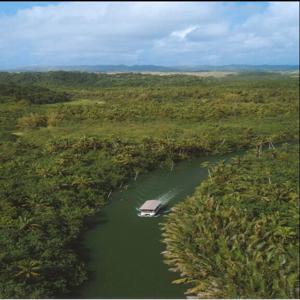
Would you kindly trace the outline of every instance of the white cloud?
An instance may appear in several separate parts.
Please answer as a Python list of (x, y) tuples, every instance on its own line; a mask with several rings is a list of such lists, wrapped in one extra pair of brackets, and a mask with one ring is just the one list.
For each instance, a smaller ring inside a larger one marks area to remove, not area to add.
[[(0, 65), (35, 64), (112, 64), (124, 63), (131, 64), (137, 63), (174, 64), (197, 64), (216, 63), (220, 64), (235, 63), (271, 63), (280, 60), (284, 63), (298, 63), (299, 39), (299, 3), (271, 3), (265, 8), (257, 9), (240, 21), (236, 19), (237, 10), (247, 10), (247, 6), (228, 6), (219, 2), (67, 2), (56, 5), (20, 10), (14, 15), (0, 17)], [(237, 61), (238, 57), (244, 61)]]
[(170, 37), (174, 37), (180, 40), (184, 40), (188, 34), (192, 32), (193, 31), (199, 27), (196, 26), (192, 26), (182, 30), (174, 31), (170, 34)]

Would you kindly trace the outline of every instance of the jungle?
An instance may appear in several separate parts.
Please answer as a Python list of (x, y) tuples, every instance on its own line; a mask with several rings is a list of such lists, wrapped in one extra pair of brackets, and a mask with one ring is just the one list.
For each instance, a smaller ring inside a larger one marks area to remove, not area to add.
[(257, 72), (236, 73), (221, 77), (172, 74), (164, 76), (152, 74), (124, 73), (113, 74), (53, 71), (49, 72), (0, 73), (0, 298), (46, 298), (65, 297), (89, 279), (85, 260), (78, 250), (81, 236), (88, 228), (87, 220), (103, 209), (109, 202), (111, 193), (141, 174), (163, 167), (172, 169), (175, 163), (194, 157), (246, 152), (242, 157), (238, 154), (228, 163), (204, 164), (208, 171), (208, 178), (198, 186), (194, 194), (178, 203), (167, 217), (162, 220), (161, 235), (165, 248), (163, 255), (165, 262), (178, 277), (174, 284), (185, 284), (187, 294), (205, 298), (297, 298), (299, 293), (298, 262), (299, 239), (297, 229), (299, 225), (298, 213), (299, 181), (298, 177), (299, 103), (299, 77), (287, 73)]

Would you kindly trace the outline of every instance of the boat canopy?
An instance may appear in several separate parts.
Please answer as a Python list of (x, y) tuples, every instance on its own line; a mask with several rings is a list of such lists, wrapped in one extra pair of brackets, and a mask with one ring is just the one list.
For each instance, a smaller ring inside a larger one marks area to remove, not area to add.
[(138, 209), (146, 211), (154, 211), (161, 205), (161, 201), (157, 200), (148, 200)]

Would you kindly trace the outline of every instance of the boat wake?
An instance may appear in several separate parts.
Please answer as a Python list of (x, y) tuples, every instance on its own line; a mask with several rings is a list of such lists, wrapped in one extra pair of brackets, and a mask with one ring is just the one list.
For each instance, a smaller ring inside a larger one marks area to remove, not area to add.
[(175, 188), (171, 190), (166, 193), (163, 194), (158, 197), (158, 199), (163, 205), (167, 205), (180, 191), (180, 189), (179, 188)]

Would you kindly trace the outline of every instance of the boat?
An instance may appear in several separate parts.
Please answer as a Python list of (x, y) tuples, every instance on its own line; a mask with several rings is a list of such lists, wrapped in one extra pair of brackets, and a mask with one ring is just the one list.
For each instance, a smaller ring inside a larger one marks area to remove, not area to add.
[(159, 200), (148, 200), (144, 202), (144, 204), (140, 207), (138, 208), (139, 214), (139, 216), (146, 217), (152, 217), (156, 216), (162, 207), (162, 202)]

